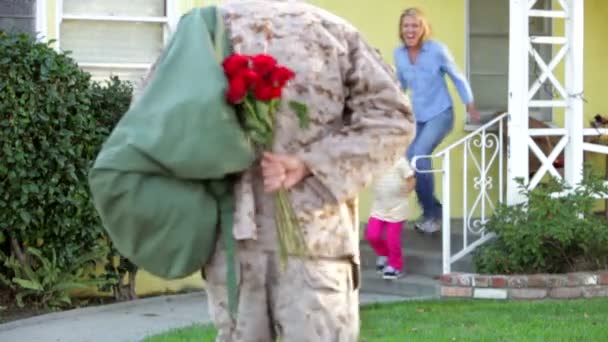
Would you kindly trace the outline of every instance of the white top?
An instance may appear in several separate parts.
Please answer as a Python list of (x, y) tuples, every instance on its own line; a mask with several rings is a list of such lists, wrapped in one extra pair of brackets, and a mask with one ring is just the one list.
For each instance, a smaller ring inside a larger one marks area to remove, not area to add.
[(406, 158), (401, 158), (395, 165), (375, 181), (373, 188), (373, 203), (371, 212), (371, 216), (389, 222), (398, 222), (403, 221), (407, 218), (409, 211), (409, 194), (406, 190), (406, 179), (415, 175)]

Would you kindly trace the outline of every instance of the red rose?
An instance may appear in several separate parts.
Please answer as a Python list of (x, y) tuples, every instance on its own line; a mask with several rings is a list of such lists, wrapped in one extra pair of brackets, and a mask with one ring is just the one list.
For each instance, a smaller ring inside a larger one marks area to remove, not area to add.
[(273, 99), (280, 98), (282, 94), (282, 88), (273, 86), (266, 83), (261, 79), (257, 81), (254, 87), (254, 94), (256, 99), (262, 101), (269, 101)]
[(269, 74), (273, 70), (277, 63), (274, 57), (266, 54), (260, 54), (252, 57), (251, 62), (252, 60), (252, 67), (257, 73), (263, 77)]
[(270, 76), (270, 82), (273, 86), (278, 87), (284, 87), (288, 81), (295, 77), (295, 73), (290, 69), (283, 66), (277, 66), (271, 71)]
[(274, 99), (281, 98), (282, 94), (282, 88), (278, 87), (272, 87), (270, 91), (270, 92), (271, 99)]
[(250, 61), (250, 57), (244, 55), (234, 54), (229, 56), (223, 61), (222, 65), (225, 73), (228, 78), (231, 78), (235, 76), (248, 69)]
[(247, 88), (249, 88), (256, 84), (260, 78), (259, 76), (254, 70), (250, 69), (247, 69), (240, 74), (243, 78), (245, 81)]
[(242, 101), (246, 95), (248, 90), (248, 86), (244, 77), (243, 76), (234, 77), (229, 80), (229, 85), (226, 94), (227, 101), (230, 103), (235, 104), (242, 102)]

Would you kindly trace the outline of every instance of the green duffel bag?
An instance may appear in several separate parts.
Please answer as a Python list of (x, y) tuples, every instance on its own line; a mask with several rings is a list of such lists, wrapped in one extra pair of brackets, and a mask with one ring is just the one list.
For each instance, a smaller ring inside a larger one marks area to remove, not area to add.
[(234, 201), (232, 176), (250, 167), (255, 158), (253, 149), (240, 126), (235, 111), (225, 100), (226, 80), (221, 64), (229, 49), (222, 21), (215, 7), (193, 9), (181, 18), (177, 30), (160, 58), (148, 84), (116, 126), (103, 146), (89, 174), (89, 183), (96, 208), (109, 235), (119, 252), (141, 268), (153, 274), (170, 279), (183, 277), (199, 270), (210, 258), (215, 248), (219, 227), (226, 232), (224, 246), (231, 261), (228, 281), (234, 288), (234, 243), (232, 232)]

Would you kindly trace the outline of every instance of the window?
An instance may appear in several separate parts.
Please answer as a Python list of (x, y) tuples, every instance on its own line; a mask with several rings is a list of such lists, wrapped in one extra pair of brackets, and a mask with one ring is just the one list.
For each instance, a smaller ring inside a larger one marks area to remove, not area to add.
[[(467, 67), (468, 75), (475, 98), (476, 104), (482, 115), (483, 121), (488, 121), (495, 113), (506, 111), (508, 107), (509, 25), (509, 0), (468, 0), (468, 54)], [(547, 36), (551, 35), (551, 19), (535, 18), (530, 21), (530, 35)], [(531, 110), (530, 115), (540, 120), (551, 121), (551, 108), (544, 108)], [(550, 45), (535, 46), (545, 61), (549, 61), (553, 52)], [(541, 72), (531, 57), (529, 64), (530, 83), (537, 79)], [(536, 95), (534, 99), (551, 99), (553, 90), (543, 87)], [(533, 8), (540, 9), (551, 9), (551, 0), (538, 0)]]
[(33, 35), (37, 35), (40, 39), (45, 36), (46, 28), (46, 21), (44, 20), (46, 15), (45, 0), (0, 0), (0, 30), (12, 32), (16, 31), (29, 33)]
[(124, 80), (138, 81), (158, 55), (168, 39), (171, 29), (174, 25), (176, 16), (174, 0), (64, 0), (58, 2), (58, 47), (64, 51), (71, 51), (72, 56), (82, 68), (91, 73), (95, 80), (105, 79), (114, 74)]

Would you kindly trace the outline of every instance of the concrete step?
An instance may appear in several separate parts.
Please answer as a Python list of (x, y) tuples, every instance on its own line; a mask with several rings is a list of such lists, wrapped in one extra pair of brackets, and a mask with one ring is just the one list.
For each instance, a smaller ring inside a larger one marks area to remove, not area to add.
[[(435, 251), (440, 252), (442, 249), (442, 236), (441, 232), (430, 234), (424, 234), (412, 228), (414, 227), (410, 227), (403, 229), (402, 236), (402, 246), (406, 249), (424, 251)], [(451, 242), (452, 250), (458, 250), (462, 249), (463, 243), (463, 236), (461, 232), (452, 232), (451, 237)]]
[[(441, 232), (433, 234), (424, 234), (417, 231), (413, 228), (413, 224), (409, 224), (402, 232), (402, 248), (405, 266), (405, 271), (409, 274), (414, 274), (435, 277), (442, 274), (442, 236)], [(464, 245), (462, 225), (462, 219), (453, 219), (451, 223), (451, 244), (452, 254), (460, 251)], [(376, 256), (368, 242), (362, 238), (361, 243), (361, 261), (363, 268), (374, 269), (375, 265)], [(452, 270), (458, 272), (474, 272), (474, 267), (472, 261), (472, 256), (468, 255), (452, 265)], [(476, 240), (478, 236), (469, 233), (468, 238), (470, 243)], [(362, 229), (365, 228), (363, 224)]]
[[(442, 275), (442, 258), (441, 251), (430, 251), (414, 250), (403, 248), (404, 270), (408, 274), (421, 275), (429, 277), (436, 277)], [(361, 264), (363, 269), (368, 270), (375, 270), (376, 256), (372, 249), (367, 242), (362, 242), (360, 247), (361, 253)], [(471, 256), (466, 256), (452, 265), (452, 272), (474, 272), (474, 267)]]
[(420, 275), (411, 275), (407, 274), (398, 279), (392, 280), (384, 280), (374, 269), (363, 269), (362, 274), (361, 293), (375, 293), (384, 295), (397, 296), (407, 299), (432, 299), (439, 298), (440, 292), (439, 285), (437, 281), (429, 277)]
[[(442, 251), (442, 233), (438, 232), (433, 234), (425, 234), (418, 231), (413, 228), (413, 221), (405, 227), (402, 232), (402, 247), (412, 250), (431, 251)], [(453, 252), (461, 250), (464, 245), (462, 223), (462, 219), (453, 219), (451, 223), (451, 248)], [(467, 237), (470, 243), (476, 240), (480, 236), (469, 233)], [(365, 224), (361, 223), (362, 240), (364, 240), (365, 232)]]
[[(441, 233), (431, 235), (420, 233), (413, 229), (413, 224), (409, 224), (402, 232), (402, 248), (404, 260), (404, 277), (394, 280), (384, 280), (375, 270), (376, 256), (368, 242), (362, 238), (360, 247), (361, 251), (362, 281), (361, 293), (365, 292), (399, 296), (405, 299), (419, 299), (438, 298), (440, 294), (439, 286), (436, 280), (442, 273), (442, 237)], [(463, 245), (462, 220), (452, 220), (451, 247), (453, 252), (459, 251)], [(467, 256), (452, 265), (452, 270), (456, 272), (475, 272), (471, 256)], [(468, 235), (470, 243), (475, 240), (476, 236)]]

